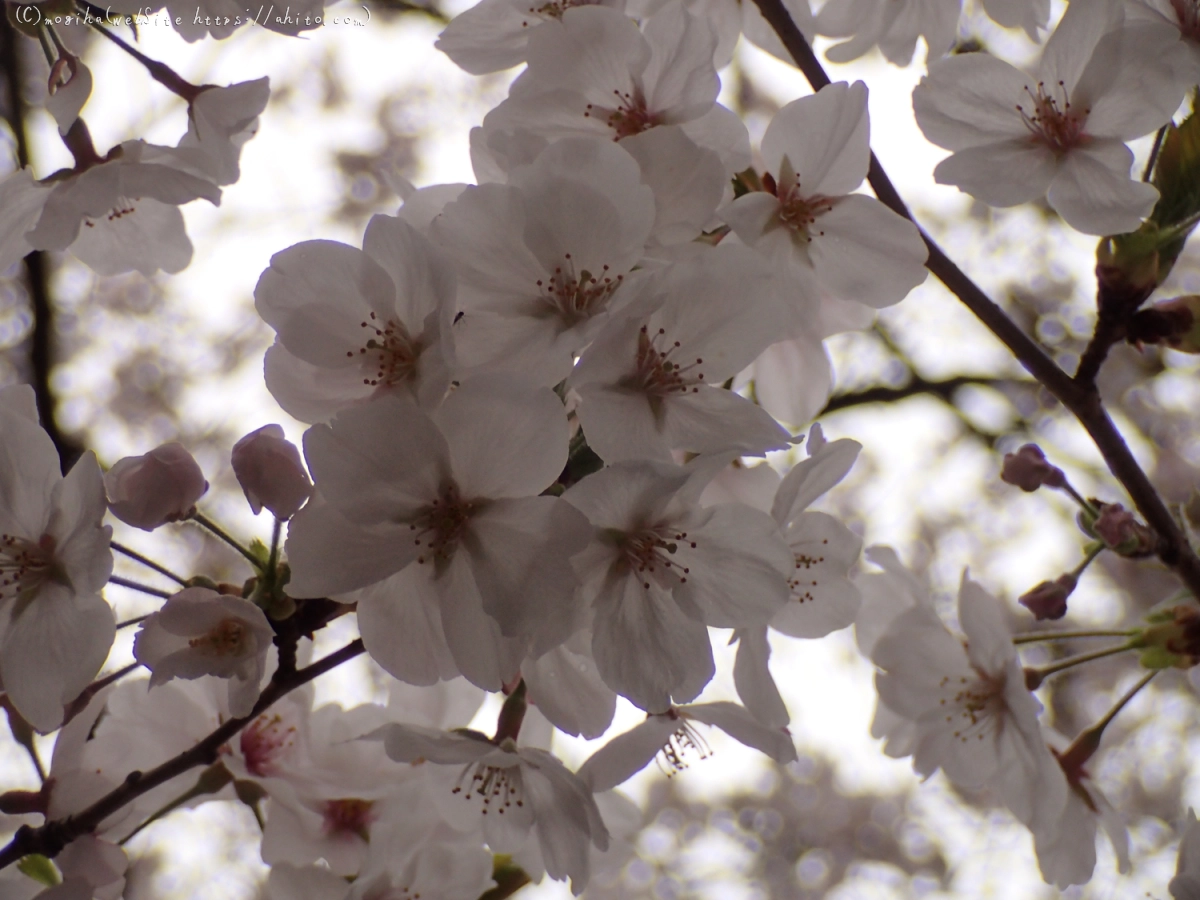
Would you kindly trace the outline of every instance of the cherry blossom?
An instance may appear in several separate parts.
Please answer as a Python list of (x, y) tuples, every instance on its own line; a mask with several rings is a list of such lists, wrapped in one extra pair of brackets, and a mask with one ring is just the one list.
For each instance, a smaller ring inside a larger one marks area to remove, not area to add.
[(762, 272), (753, 254), (736, 247), (717, 247), (686, 264), (672, 267), (661, 286), (666, 298), (650, 315), (620, 320), (599, 336), (568, 381), (580, 394), (579, 417), (590, 446), (606, 461), (647, 458), (670, 461), (672, 449), (701, 453), (732, 450), (751, 455), (787, 446), (791, 436), (759, 407), (721, 385), (749, 363), (787, 325), (785, 304), (775, 293), (775, 285), (769, 274)]
[(101, 524), (106, 507), (102, 477), (94, 455), (85, 452), (65, 478), (60, 473), (58, 452), (38, 422), (33, 391), (27, 385), (0, 389), (0, 561), (0, 679), (19, 712), (40, 731), (52, 731), (63, 722), (63, 706), (78, 696), (103, 665), (116, 633), (113, 612), (100, 593), (112, 572), (111, 528)]
[(711, 754), (706, 743), (691, 723), (697, 722), (719, 728), (745, 745), (759, 750), (779, 763), (795, 762), (797, 755), (791, 738), (786, 729), (766, 727), (743, 708), (731, 702), (715, 702), (685, 706), (672, 706), (662, 713), (648, 715), (645, 721), (608, 742), (581, 767), (578, 775), (596, 791), (604, 791), (622, 783), (657, 757), (663, 759), (668, 770), (678, 771), (688, 767), (686, 756), (693, 753), (704, 759)]
[(143, 456), (122, 458), (104, 475), (104, 483), (110, 511), (122, 522), (150, 532), (164, 524), (186, 518), (194, 512), (196, 502), (209, 487), (198, 464), (188, 451), (176, 441), (161, 445)]
[(263, 611), (248, 600), (221, 594), (203, 587), (191, 587), (177, 593), (168, 599), (162, 608), (142, 622), (134, 646), (134, 657), (152, 672), (150, 686), (154, 687), (174, 678), (194, 679), (206, 675), (229, 679), (229, 711), (235, 717), (249, 714), (257, 698), (266, 667), (266, 655), (275, 635)]
[(695, 698), (713, 676), (714, 664), (706, 626), (739, 628), (765, 624), (786, 603), (786, 576), (794, 562), (769, 516), (737, 503), (702, 509), (694, 501), (713, 472), (646, 461), (617, 462), (568, 489), (563, 498), (586, 514), (596, 532), (591, 545), (575, 559), (592, 612), (592, 652), (601, 677), (612, 688), (649, 712), (663, 712), (674, 701), (685, 702)]
[(259, 115), (265, 110), (269, 97), (269, 82), (267, 77), (224, 87), (205, 85), (189, 105), (189, 129), (178, 145), (179, 152), (199, 174), (222, 186), (234, 184), (240, 178), (240, 156), (243, 145), (257, 133)]
[(1047, 43), (1038, 67), (1029, 75), (986, 53), (965, 54), (934, 63), (912, 97), (917, 120), (929, 141), (956, 152), (934, 170), (939, 183), (954, 185), (991, 206), (1010, 207), (1045, 196), (1052, 207), (1074, 228), (1088, 234), (1114, 234), (1135, 230), (1157, 200), (1157, 190), (1128, 176), (1133, 155), (1124, 142), (1153, 131), (1173, 116), (1189, 83), (1187, 51), (1167, 26), (1143, 22), (1124, 25), (1118, 0), (1097, 0), (1072, 5)]
[(313, 423), (328, 420), (339, 409), (391, 391), (431, 405), (441, 400), (450, 378), (445, 341), (454, 312), (455, 276), (452, 266), (412, 225), (393, 217), (374, 216), (367, 226), (363, 251), (332, 241), (307, 241), (275, 254), (255, 289), (255, 305), (261, 317), (277, 331), (277, 341), (267, 352), (265, 367), (267, 387), (280, 405), (296, 418)]
[(281, 425), (270, 424), (262, 427), (242, 438), (234, 445), (231, 456), (231, 464), (253, 512), (257, 515), (265, 506), (279, 519), (289, 519), (305, 503), (312, 493), (312, 483), (303, 467), (298, 449), (284, 438)]
[(458, 807), (458, 821), (468, 818), (482, 825), (484, 838), (496, 853), (515, 849), (529, 834), (535, 833), (548, 874), (557, 881), (570, 877), (574, 894), (579, 895), (590, 878), (589, 848), (607, 849), (609, 836), (589, 787), (549, 752), (531, 747), (518, 747), (510, 738), (496, 744), (475, 733), (444, 732), (413, 725), (389, 725), (375, 735), (383, 740), (388, 755), (399, 762), (413, 762), (421, 758), (435, 764), (459, 767), (459, 773), (449, 790), (438, 791), (440, 808)]
[[(574, 509), (554, 497), (533, 497), (556, 479), (567, 460), (567, 420), (561, 403), (551, 391), (496, 377), (465, 382), (430, 414), (393, 396), (342, 411), (329, 426), (315, 426), (305, 435), (305, 452), (319, 495), (291, 520), (287, 549), (293, 572), (288, 592), (298, 597), (344, 594), (377, 583), (413, 565), (411, 585), (420, 582), (440, 614), (441, 626), (458, 670), (479, 686), (495, 690), (512, 677), (528, 649), (545, 652), (576, 629), (575, 577), (568, 558), (587, 542), (587, 525)], [(358, 597), (359, 622), (368, 651), (386, 668), (394, 668), (391, 647), (399, 639), (396, 600), (376, 592)]]
[(506, 185), (487, 184), (466, 189), (436, 220), (433, 233), (450, 249), (459, 265), (461, 285), (459, 303), (464, 315), (456, 327), (456, 341), (463, 366), (477, 368), (518, 368), (525, 376), (551, 386), (570, 374), (575, 354), (590, 342), (611, 316), (634, 295), (625, 282), (640, 259), (655, 218), (654, 195), (642, 182), (638, 163), (621, 148), (597, 139), (568, 139), (551, 145), (530, 165), (514, 172)]
[(881, 702), (894, 716), (893, 722), (880, 722), (887, 730), (889, 754), (912, 752), (914, 769), (926, 777), (940, 767), (951, 781), (966, 788), (992, 788), (1022, 822), (1029, 824), (1047, 807), (1061, 809), (1065, 803), (1066, 783), (1043, 738), (1037, 719), (1039, 704), (1029, 691), (998, 602), (964, 574), (959, 595), (959, 617), (966, 636), (965, 643), (949, 632), (928, 603), (919, 603), (896, 616), (871, 650), (871, 658), (882, 671), (875, 676)]
[(849, 39), (828, 49), (826, 56), (831, 62), (842, 63), (857, 59), (877, 45), (887, 61), (899, 66), (907, 66), (912, 60), (917, 40), (923, 38), (927, 46), (927, 57), (930, 62), (946, 54), (954, 43), (962, 4), (961, 0), (838, 0), (825, 3), (816, 17), (815, 28), (819, 34), (834, 38)]
[(872, 198), (852, 193), (866, 177), (870, 153), (866, 87), (862, 82), (829, 84), (814, 95), (793, 101), (778, 112), (765, 132), (761, 150), (768, 173), (761, 178), (765, 189), (744, 194), (720, 212), (741, 240), (765, 254), (775, 264), (799, 270), (800, 277), (813, 280), (822, 294), (842, 303), (861, 303), (876, 309), (897, 303), (925, 279), (926, 248), (917, 227)]

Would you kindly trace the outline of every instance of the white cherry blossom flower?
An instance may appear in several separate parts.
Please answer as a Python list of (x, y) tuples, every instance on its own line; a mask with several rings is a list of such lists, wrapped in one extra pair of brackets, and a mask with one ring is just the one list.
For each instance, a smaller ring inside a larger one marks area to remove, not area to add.
[(927, 48), (927, 59), (932, 62), (949, 52), (956, 38), (962, 0), (828, 0), (816, 16), (815, 28), (819, 34), (834, 38), (849, 38), (827, 50), (826, 55), (831, 62), (846, 63), (859, 58), (876, 46), (888, 61), (905, 68), (912, 60), (918, 39), (924, 38)]
[(785, 729), (765, 726), (742, 707), (729, 701), (682, 706), (672, 706), (662, 713), (648, 715), (645, 721), (608, 742), (585, 762), (577, 774), (597, 792), (608, 790), (622, 783), (658, 756), (663, 760), (669, 773), (687, 768), (687, 755), (694, 753), (702, 759), (711, 755), (707, 745), (691, 723), (696, 722), (719, 728), (745, 745), (759, 750), (780, 764), (796, 761), (797, 756), (793, 741)]
[(557, 880), (571, 879), (573, 893), (580, 894), (590, 878), (590, 848), (607, 849), (609, 836), (589, 787), (549, 752), (532, 747), (518, 747), (510, 738), (496, 744), (473, 732), (444, 732), (413, 725), (391, 725), (377, 731), (390, 758), (406, 763), (422, 759), (434, 764), (457, 767), (460, 773), (447, 790), (437, 786), (437, 803), (458, 821), (473, 820), (495, 852), (510, 852), (519, 847), (530, 834), (535, 832), (548, 875)]
[(765, 624), (787, 602), (786, 576), (794, 562), (769, 515), (736, 503), (701, 509), (695, 501), (712, 472), (647, 461), (631, 461), (614, 464), (584, 479), (567, 491), (563, 498), (586, 514), (595, 532), (592, 544), (575, 559), (592, 612), (592, 653), (602, 678), (609, 686), (648, 712), (663, 712), (675, 700), (683, 703), (695, 698), (712, 677), (715, 668), (706, 626), (739, 628)]
[[(494, 691), (513, 677), (527, 651), (544, 652), (577, 629), (576, 580), (569, 557), (587, 543), (587, 523), (572, 507), (553, 497), (534, 496), (555, 481), (567, 460), (567, 419), (561, 403), (552, 391), (501, 378), (467, 380), (430, 414), (391, 396), (342, 411), (329, 426), (315, 426), (305, 436), (305, 454), (319, 494), (290, 521), (287, 551), (293, 574), (287, 590), (297, 597), (339, 595), (375, 584), (413, 565), (420, 569), (409, 584), (421, 583), (439, 612), (445, 638), (459, 671), (479, 686)], [(359, 623), (368, 652), (387, 669), (395, 669), (391, 647), (403, 638), (391, 609), (394, 598), (375, 592), (358, 596)]]
[(222, 186), (234, 184), (240, 178), (240, 156), (242, 148), (258, 131), (258, 118), (265, 109), (269, 98), (269, 79), (263, 78), (227, 86), (204, 86), (189, 106), (189, 129), (178, 145), (178, 150), (198, 174)]
[(1200, 81), (1200, 7), (1192, 0), (1126, 0), (1126, 13), (1131, 21), (1146, 20), (1164, 24), (1178, 31), (1180, 39), (1188, 49), (1191, 60), (1191, 82)]
[(260, 316), (277, 331), (277, 342), (266, 352), (266, 385), (283, 408), (298, 419), (312, 423), (326, 421), (340, 409), (386, 393), (399, 393), (427, 405), (440, 402), (450, 381), (447, 341), (454, 312), (455, 272), (449, 261), (414, 227), (398, 218), (376, 215), (368, 223), (361, 251), (345, 244), (322, 240), (301, 242), (274, 255), (255, 288), (255, 304)]
[(661, 284), (665, 299), (649, 316), (630, 316), (615, 323), (596, 339), (568, 380), (581, 397), (577, 413), (591, 448), (607, 462), (642, 458), (670, 461), (673, 450), (703, 453), (732, 450), (751, 456), (788, 446), (790, 435), (761, 408), (721, 385), (749, 363), (787, 324), (787, 306), (775, 292), (776, 284), (751, 252), (735, 247), (716, 247), (690, 261), (672, 266)]
[(767, 172), (762, 179), (766, 190), (749, 192), (722, 209), (721, 215), (742, 241), (768, 256), (778, 266), (787, 266), (803, 278), (814, 280), (823, 297), (879, 308), (897, 303), (925, 279), (926, 248), (917, 227), (873, 198), (853, 193), (866, 177), (870, 153), (866, 87), (862, 82), (829, 84), (814, 95), (793, 101), (778, 112), (768, 127), (761, 144)]
[(113, 611), (100, 594), (112, 571), (111, 528), (101, 524), (106, 507), (101, 471), (90, 451), (81, 457), (65, 478), (60, 473), (58, 451), (38, 422), (32, 388), (23, 385), (0, 389), (0, 679), (17, 710), (39, 731), (51, 731), (63, 723), (64, 705), (75, 699), (102, 667), (116, 634)]
[(141, 623), (133, 648), (135, 658), (153, 673), (149, 685), (154, 687), (174, 678), (193, 679), (208, 675), (229, 679), (229, 712), (236, 717), (249, 714), (258, 697), (266, 666), (266, 656), (275, 634), (262, 610), (248, 600), (218, 593), (203, 587), (191, 587), (178, 592), (168, 599), (162, 608)]
[(527, 70), (513, 83), (509, 97), (485, 117), (480, 145), (504, 170), (527, 160), (513, 151), (531, 140), (551, 141), (568, 136), (596, 136), (618, 141), (661, 125), (680, 125), (698, 145), (717, 151), (728, 175), (749, 165), (749, 145), (745, 128), (736, 115), (715, 103), (720, 86), (713, 62), (715, 39), (710, 24), (689, 12), (680, 1), (671, 3), (647, 19), (641, 31), (633, 21), (615, 9), (592, 5), (565, 10), (559, 21), (549, 21), (529, 34)]
[(514, 67), (526, 61), (529, 35), (543, 22), (560, 20), (566, 10), (579, 6), (600, 5), (623, 11), (625, 0), (482, 0), (474, 6), (457, 15), (440, 35), (435, 45), (465, 71), (475, 75), (482, 75)]
[(940, 767), (951, 781), (966, 788), (991, 788), (1022, 822), (1030, 824), (1045, 806), (1060, 809), (1065, 802), (1066, 783), (1043, 738), (1037, 718), (1039, 704), (1026, 687), (1024, 675), (998, 601), (964, 575), (959, 595), (959, 618), (966, 635), (965, 643), (949, 632), (929, 604), (920, 603), (897, 616), (871, 650), (871, 658), (882, 671), (875, 676), (881, 704), (894, 714), (894, 720), (882, 723), (900, 739), (886, 748), (890, 755), (897, 749), (911, 750), (915, 771), (926, 777)]
[(275, 423), (262, 427), (240, 439), (232, 449), (231, 462), (234, 472), (252, 510), (257, 515), (265, 506), (279, 519), (289, 519), (311, 496), (312, 484), (303, 466), (298, 449), (284, 438), (283, 428)]
[(591, 739), (600, 738), (607, 730), (615, 714), (616, 694), (604, 682), (592, 657), (588, 632), (582, 629), (561, 645), (536, 658), (527, 659), (521, 669), (531, 703), (556, 727), (565, 733)]
[(1004, 208), (1044, 197), (1069, 225), (1088, 234), (1115, 234), (1135, 230), (1158, 198), (1154, 187), (1128, 177), (1133, 156), (1124, 142), (1151, 132), (1172, 118), (1189, 83), (1187, 51), (1169, 27), (1147, 22), (1124, 24), (1118, 0), (1092, 0), (1071, 5), (1046, 45), (1039, 66), (1029, 75), (985, 53), (962, 54), (933, 64), (912, 97), (918, 124), (931, 142), (956, 152), (934, 170), (938, 183), (954, 185), (987, 204)]
[(632, 294), (624, 283), (641, 257), (656, 216), (653, 192), (642, 183), (639, 165), (627, 152), (607, 141), (577, 138), (559, 141), (546, 149), (531, 165), (515, 171), (507, 185), (489, 184), (467, 188), (434, 222), (435, 237), (450, 249), (459, 265), (463, 319), (455, 326), (457, 347), (464, 367), (512, 368), (543, 384), (554, 385), (570, 373), (575, 356)]

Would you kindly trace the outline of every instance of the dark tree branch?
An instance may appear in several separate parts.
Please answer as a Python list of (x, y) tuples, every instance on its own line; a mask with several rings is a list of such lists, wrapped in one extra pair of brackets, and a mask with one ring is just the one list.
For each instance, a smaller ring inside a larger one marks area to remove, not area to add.
[(0, 870), (32, 853), (53, 858), (70, 842), (97, 829), (104, 820), (131, 801), (175, 777), (193, 768), (214, 763), (223, 745), (278, 700), (290, 692), (362, 653), (365, 649), (360, 638), (313, 664), (272, 681), (263, 692), (249, 715), (227, 721), (191, 748), (147, 772), (132, 771), (122, 784), (79, 813), (48, 822), (37, 828), (25, 826), (19, 829), (10, 843), (0, 851)]
[(932, 381), (915, 376), (904, 385), (899, 387), (877, 386), (836, 395), (831, 398), (819, 415), (823, 415), (861, 405), (894, 402), (915, 396), (930, 395), (951, 403), (954, 394), (961, 386), (976, 385), (1000, 389), (1019, 386), (1028, 387), (1036, 385), (1037, 381), (983, 376), (955, 376), (945, 379)]
[[(81, 446), (61, 433), (56, 416), (57, 403), (50, 385), (51, 372), (54, 366), (54, 318), (49, 289), (49, 267), (47, 253), (35, 251), (24, 258), (33, 324), (29, 340), (28, 358), (31, 384), (35, 392), (37, 407), (42, 425), (58, 450), (62, 471), (67, 471), (83, 451)], [(26, 130), (26, 108), (22, 89), (21, 38), (6, 16), (0, 16), (0, 57), (4, 70), (10, 124), (16, 144), (18, 165), (23, 168), (30, 165), (29, 145)]]
[[(1066, 373), (992, 300), (921, 230), (929, 255), (926, 266), (1010, 351), (1025, 368), (1081, 422), (1102, 454), (1109, 469), (1126, 490), (1141, 514), (1159, 536), (1158, 557), (1176, 572), (1195, 597), (1200, 598), (1200, 559), (1109, 417), (1094, 385), (1078, 383)], [(753, 0), (771, 26), (815, 91), (831, 82), (809, 44), (779, 0)], [(872, 152), (867, 178), (878, 199), (899, 215), (917, 223), (877, 159)]]

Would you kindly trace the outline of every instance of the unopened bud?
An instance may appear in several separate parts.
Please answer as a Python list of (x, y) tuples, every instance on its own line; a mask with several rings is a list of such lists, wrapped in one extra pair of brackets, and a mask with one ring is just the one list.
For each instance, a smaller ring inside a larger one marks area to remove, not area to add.
[(232, 451), (231, 461), (234, 472), (255, 515), (265, 507), (280, 519), (288, 519), (302, 507), (312, 493), (312, 484), (302, 463), (298, 449), (284, 438), (283, 428), (276, 424), (271, 424), (254, 431), (237, 442)]
[(1005, 482), (1017, 486), (1027, 492), (1033, 492), (1043, 485), (1055, 488), (1063, 487), (1066, 483), (1065, 475), (1061, 470), (1047, 462), (1041, 449), (1036, 444), (1025, 444), (1015, 453), (1005, 454), (1000, 478)]
[(105, 474), (104, 481), (111, 512), (120, 520), (134, 527), (151, 531), (166, 523), (186, 518), (195, 511), (195, 503), (209, 487), (196, 460), (179, 443), (171, 442), (163, 445), (142, 456), (125, 458), (119, 461)]
[(1077, 578), (1068, 572), (1052, 582), (1044, 581), (1020, 597), (1018, 602), (1032, 612), (1037, 620), (1059, 620), (1067, 613), (1067, 600), (1077, 585)]
[(1093, 531), (1109, 549), (1123, 556), (1134, 558), (1150, 556), (1154, 554), (1156, 543), (1155, 533), (1144, 524), (1138, 522), (1131, 511), (1125, 510), (1121, 504), (1103, 504), (1100, 514), (1092, 526)]

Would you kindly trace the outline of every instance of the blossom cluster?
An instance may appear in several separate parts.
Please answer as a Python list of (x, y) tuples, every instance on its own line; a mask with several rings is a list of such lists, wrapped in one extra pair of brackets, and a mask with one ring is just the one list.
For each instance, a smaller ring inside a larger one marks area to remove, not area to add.
[[(795, 759), (787, 709), (770, 673), (771, 633), (812, 640), (856, 623), (859, 647), (878, 669), (875, 735), (925, 777), (938, 770), (964, 789), (988, 790), (1032, 831), (1045, 878), (1063, 887), (1090, 879), (1099, 824), (1128, 864), (1123, 825), (1082, 767), (1096, 747), (1086, 741), (1055, 749), (998, 601), (964, 575), (958, 602), (965, 642), (944, 626), (926, 589), (883, 547), (867, 552), (883, 574), (854, 576), (862, 541), (836, 517), (809, 508), (848, 474), (861, 446), (810, 426), (832, 390), (825, 338), (866, 324), (925, 280), (927, 243), (912, 221), (860, 190), (872, 162), (866, 85), (839, 81), (782, 107), (755, 147), (741, 119), (716, 100), (739, 34), (782, 56), (782, 44), (749, 2), (732, 11), (672, 0), (635, 13), (620, 2), (546, 4), (485, 0), (450, 23), (438, 44), (464, 70), (479, 75), (523, 64), (506, 97), (469, 136), (476, 183), (404, 188), (403, 206), (369, 221), (360, 247), (313, 239), (276, 252), (257, 284), (254, 307), (276, 336), (263, 362), (267, 388), (284, 411), (307, 425), (302, 453), (272, 424), (233, 446), (230, 464), (255, 515), (267, 509), (277, 521), (270, 549), (242, 551), (256, 571), (243, 587), (192, 576), (139, 626), (132, 653), (151, 679), (95, 688), (117, 628), (102, 591), (113, 570), (107, 514), (145, 531), (192, 519), (209, 484), (193, 458), (174, 442), (102, 470), (88, 453), (63, 477), (27, 387), (0, 390), (0, 679), (13, 711), (42, 733), (61, 728), (47, 782), (31, 808), (52, 820), (77, 815), (232, 720), (244, 725), (199, 775), (180, 773), (135, 796), (60, 854), (61, 896), (117, 897), (124, 888), (123, 840), (167, 808), (215, 799), (245, 802), (261, 818), (269, 899), (360, 900), (423, 895), (469, 900), (490, 889), (499, 853), (535, 878), (569, 879), (575, 893), (626, 858), (637, 815), (614, 789), (657, 757), (677, 768), (711, 725), (782, 763)], [(1010, 206), (1043, 197), (1075, 229), (1105, 235), (1136, 230), (1160, 195), (1130, 175), (1129, 141), (1167, 124), (1199, 73), (1181, 9), (1074, 0), (1031, 75), (981, 52), (946, 57), (960, 9), (952, 2), (830, 0), (814, 18), (803, 2), (788, 4), (800, 29), (846, 39), (829, 58), (852, 59), (874, 46), (906, 63), (920, 34), (930, 49), (929, 73), (913, 95), (917, 121), (930, 140), (954, 152), (934, 175), (993, 206)], [(192, 257), (178, 206), (237, 182), (240, 154), (268, 100), (267, 79), (225, 87), (175, 85), (189, 103), (189, 129), (175, 148), (130, 141), (100, 156), (79, 116), (93, 85), (83, 62), (64, 55), (49, 107), (77, 166), (38, 183), (26, 169), (0, 183), (0, 270), (33, 250), (68, 250), (99, 273), (180, 271)], [(316, 628), (351, 612), (369, 658), (391, 677), (389, 704), (314, 707), (309, 687), (284, 692)], [(646, 714), (572, 772), (549, 749), (553, 729), (593, 740), (609, 733), (619, 696)], [(697, 702), (714, 677), (713, 628), (731, 631), (739, 701)], [(1038, 35), (1049, 4), (995, 0), (984, 7), (999, 22)], [(1114, 553), (1141, 524), (1112, 503), (1087, 523)], [(1026, 451), (1024, 489), (1066, 485), (1064, 473)], [(466, 728), (488, 691), (505, 697), (493, 735)], [(784, 476), (759, 460), (777, 450), (799, 459)], [(1193, 891), (1191, 865), (1181, 858), (1178, 892)]]

